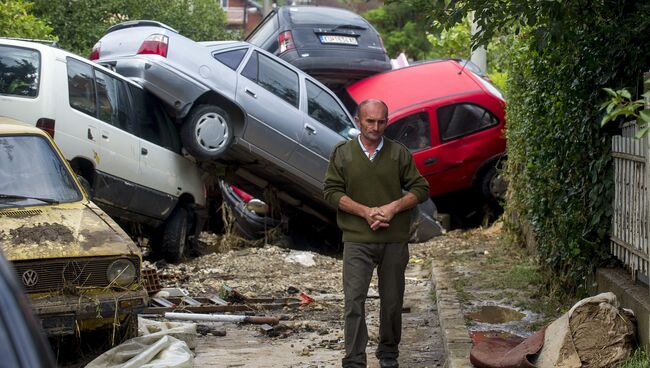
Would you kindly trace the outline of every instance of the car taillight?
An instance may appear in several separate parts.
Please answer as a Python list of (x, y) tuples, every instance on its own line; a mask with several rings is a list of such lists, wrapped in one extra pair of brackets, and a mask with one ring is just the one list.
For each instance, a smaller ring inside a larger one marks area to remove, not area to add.
[(245, 203), (248, 203), (251, 199), (255, 198), (253, 196), (242, 190), (236, 187), (231, 185), (231, 188), (236, 195)]
[(54, 119), (44, 118), (39, 118), (36, 123), (36, 127), (41, 129), (46, 132), (53, 138), (54, 138), (55, 132), (55, 121)]
[(89, 59), (92, 60), (98, 60), (100, 56), (100, 53), (101, 43), (99, 40), (93, 47), (90, 54)]
[(295, 44), (294, 44), (291, 31), (286, 31), (279, 34), (278, 39), (279, 44), (280, 48), (280, 54), (281, 54), (291, 49), (295, 49)]
[(142, 44), (136, 54), (154, 54), (159, 55), (163, 57), (167, 57), (168, 46), (168, 42), (169, 38), (167, 36), (160, 34), (152, 34), (144, 40)]

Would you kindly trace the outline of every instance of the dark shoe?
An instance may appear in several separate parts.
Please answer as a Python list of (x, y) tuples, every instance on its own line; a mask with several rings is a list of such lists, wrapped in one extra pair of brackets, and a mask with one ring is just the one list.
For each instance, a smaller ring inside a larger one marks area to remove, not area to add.
[(391, 358), (387, 358), (385, 359), (380, 359), (379, 363), (380, 367), (381, 368), (398, 368), (399, 366), (397, 359)]

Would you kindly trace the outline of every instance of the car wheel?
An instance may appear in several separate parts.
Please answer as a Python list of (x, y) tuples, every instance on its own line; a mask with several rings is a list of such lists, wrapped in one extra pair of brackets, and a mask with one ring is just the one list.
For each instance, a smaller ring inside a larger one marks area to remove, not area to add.
[(504, 200), (506, 195), (507, 187), (507, 183), (500, 171), (496, 166), (491, 166), (484, 174), (480, 183), (481, 185), (481, 191), (485, 199), (494, 202), (499, 202)]
[(182, 142), (186, 150), (193, 156), (198, 159), (215, 159), (220, 157), (227, 149), (233, 139), (233, 129), (232, 122), (226, 111), (214, 105), (199, 105), (192, 110), (182, 126), (180, 132)]
[(172, 263), (177, 262), (182, 258), (185, 250), (187, 241), (188, 219), (188, 212), (185, 208), (177, 207), (165, 222), (162, 234), (161, 248), (160, 250), (165, 260)]

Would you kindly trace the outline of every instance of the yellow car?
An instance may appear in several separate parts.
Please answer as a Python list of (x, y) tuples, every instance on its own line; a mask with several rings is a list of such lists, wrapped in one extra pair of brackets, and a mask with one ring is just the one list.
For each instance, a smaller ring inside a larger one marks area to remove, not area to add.
[(70, 335), (97, 328), (114, 327), (113, 331), (132, 332), (136, 314), (145, 307), (148, 300), (141, 278), (142, 259), (140, 250), (120, 227), (88, 198), (76, 177), (51, 138), (39, 129), (26, 126), (15, 120), (0, 117), (0, 247), (8, 260), (12, 262), (45, 332), (50, 336)]

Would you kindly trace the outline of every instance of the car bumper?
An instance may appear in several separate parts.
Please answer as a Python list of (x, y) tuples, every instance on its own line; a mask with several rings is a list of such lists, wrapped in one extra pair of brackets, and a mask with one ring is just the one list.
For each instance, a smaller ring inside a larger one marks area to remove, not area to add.
[(83, 330), (91, 330), (112, 325), (118, 320), (123, 320), (127, 315), (140, 313), (147, 306), (148, 296), (144, 288), (140, 290), (77, 296), (67, 295), (32, 297), (31, 302), (34, 312), (40, 320), (41, 326), (48, 336), (70, 335), (75, 333), (76, 329)]
[(379, 60), (330, 56), (320, 56), (318, 57), (296, 57), (292, 59), (285, 59), (295, 66), (318, 79), (322, 78), (327, 79), (351, 81), (365, 78), (391, 69), (391, 65), (389, 60)]
[(245, 208), (245, 205), (227, 185), (221, 184), (221, 189), (224, 202), (234, 215), (234, 224), (237, 230), (246, 238), (252, 240), (260, 239), (264, 236), (265, 232), (276, 227), (280, 224), (280, 220), (270, 217), (261, 216)]
[(210, 89), (181, 72), (166, 66), (153, 60), (137, 58), (130, 58), (126, 59), (120, 59), (113, 63), (116, 71), (121, 74), (134, 80), (176, 110), (177, 117), (182, 118), (188, 113), (194, 101)]

